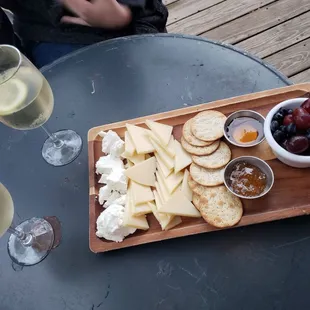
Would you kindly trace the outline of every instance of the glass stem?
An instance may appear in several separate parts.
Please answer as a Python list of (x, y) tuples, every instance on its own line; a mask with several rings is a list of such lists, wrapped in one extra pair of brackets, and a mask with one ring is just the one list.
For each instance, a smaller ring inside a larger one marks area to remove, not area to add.
[(14, 227), (10, 226), (8, 230), (11, 234), (13, 234), (22, 242), (24, 246), (31, 246), (33, 243), (33, 236), (31, 234), (25, 233), (21, 231), (16, 230)]
[(53, 134), (51, 133), (42, 125), (41, 127), (44, 131), (49, 137), (53, 142), (55, 147), (57, 148), (61, 148), (63, 146), (64, 142), (59, 139)]

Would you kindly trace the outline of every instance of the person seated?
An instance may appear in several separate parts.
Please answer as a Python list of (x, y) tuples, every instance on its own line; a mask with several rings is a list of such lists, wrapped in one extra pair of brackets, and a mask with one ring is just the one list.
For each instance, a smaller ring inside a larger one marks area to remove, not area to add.
[(68, 53), (76, 50), (88, 45), (114, 38), (132, 35), (165, 32), (168, 13), (161, 0), (54, 0), (0, 0), (0, 6), (10, 10), (14, 13), (14, 30), (18, 35), (22, 42), (25, 54), (32, 60), (37, 67), (41, 67)]

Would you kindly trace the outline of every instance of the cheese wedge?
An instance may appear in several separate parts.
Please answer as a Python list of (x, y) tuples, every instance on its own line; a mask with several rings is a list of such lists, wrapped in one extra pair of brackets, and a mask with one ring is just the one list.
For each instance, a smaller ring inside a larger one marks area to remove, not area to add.
[(165, 230), (167, 226), (171, 223), (174, 217), (175, 216), (173, 216), (158, 212), (158, 208), (157, 206), (158, 202), (160, 204), (159, 198), (157, 192), (154, 191), (155, 201), (156, 201), (156, 205), (153, 203), (148, 202), (149, 207), (152, 209), (152, 213), (159, 223), (163, 231), (164, 230)]
[(129, 160), (135, 165), (139, 163), (144, 161), (145, 159), (145, 154), (137, 154), (135, 153), (131, 156), (124, 152), (121, 156), (124, 158), (128, 159)]
[(155, 184), (155, 188), (159, 196), (161, 204), (163, 204), (165, 200), (164, 199), (163, 194), (160, 187), (159, 186), (158, 182), (156, 180)]
[(175, 173), (177, 173), (182, 170), (186, 167), (190, 165), (192, 163), (192, 159), (190, 155), (190, 154), (185, 151), (180, 143), (176, 140), (174, 142), (175, 151), (174, 164), (174, 169)]
[(136, 150), (137, 154), (143, 154), (150, 153), (154, 152), (154, 148), (150, 141), (149, 140), (148, 134), (149, 130), (144, 128), (140, 127), (130, 124), (126, 124), (126, 127), (134, 145)]
[(153, 157), (149, 154), (145, 154), (145, 160), (150, 158)]
[(175, 153), (174, 146), (174, 139), (172, 135), (170, 139), (170, 140), (167, 146), (163, 145), (159, 139), (158, 140), (157, 136), (151, 131), (148, 132), (149, 138), (152, 138), (167, 154), (168, 155), (172, 158), (174, 158)]
[(139, 163), (132, 167), (125, 170), (125, 175), (130, 179), (140, 184), (148, 186), (155, 186), (155, 179), (156, 163), (156, 159), (155, 157), (151, 157), (151, 158)]
[(172, 133), (173, 127), (171, 126), (156, 122), (150, 120), (146, 120), (146, 124), (152, 131), (161, 142), (164, 146), (167, 146), (170, 140), (171, 135)]
[(182, 223), (182, 220), (180, 216), (175, 216), (171, 222), (166, 226), (165, 231), (169, 230)]
[(155, 154), (154, 152), (157, 162), (157, 167), (158, 167), (162, 170), (164, 177), (166, 177), (170, 175), (171, 172), (172, 174), (173, 169), (168, 169), (166, 165), (164, 163), (161, 158), (156, 151)]
[(150, 136), (150, 140), (159, 157), (161, 158), (163, 162), (166, 166), (169, 170), (170, 169), (174, 168), (174, 161), (172, 157), (168, 155), (166, 151), (151, 137)]
[(162, 197), (162, 199), (161, 199), (163, 203), (167, 202), (171, 197), (171, 196), (168, 191), (164, 183), (164, 181), (161, 174), (158, 172), (156, 172), (156, 176), (157, 180), (158, 188), (157, 188), (155, 183), (155, 186), (160, 197)]
[(138, 205), (144, 203), (149, 202), (154, 200), (154, 196), (152, 191), (150, 187), (148, 186), (142, 185), (133, 181), (131, 181), (131, 193), (134, 205)]
[(188, 200), (191, 201), (193, 200), (193, 193), (189, 186), (188, 181), (189, 176), (189, 172), (190, 171), (186, 170), (184, 171), (184, 175), (181, 188), (182, 190), (182, 191)]
[(132, 212), (133, 216), (138, 216), (145, 215), (151, 213), (152, 213), (152, 211), (148, 204), (149, 203), (142, 203), (144, 204), (136, 205), (132, 204)]
[(130, 196), (131, 195), (127, 193), (127, 200), (126, 202), (124, 216), (123, 221), (123, 225), (127, 227), (132, 227), (138, 229), (146, 230), (149, 229), (149, 226), (146, 218), (145, 215), (137, 216), (133, 216), (132, 211), (131, 213), (132, 207), (132, 200)]
[(158, 208), (159, 213), (160, 212), (164, 212), (168, 214), (183, 216), (192, 217), (201, 217), (200, 213), (195, 207), (186, 197), (182, 191), (176, 191), (172, 196), (170, 200)]
[(159, 168), (158, 171), (163, 182), (169, 194), (172, 194), (177, 188), (181, 183), (183, 180), (183, 172), (178, 172), (177, 174), (173, 173), (171, 173), (168, 177), (164, 178), (162, 172)]
[(133, 156), (135, 151), (135, 147), (131, 138), (127, 130), (125, 133), (125, 154), (129, 156)]

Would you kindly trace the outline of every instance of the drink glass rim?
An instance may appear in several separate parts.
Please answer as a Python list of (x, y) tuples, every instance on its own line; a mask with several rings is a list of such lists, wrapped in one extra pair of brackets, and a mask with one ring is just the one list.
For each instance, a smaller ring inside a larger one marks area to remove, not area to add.
[(19, 59), (18, 62), (17, 66), (12, 68), (15, 71), (12, 74), (12, 75), (5, 79), (1, 82), (0, 81), (0, 85), (4, 84), (6, 82), (11, 79), (11, 78), (15, 76), (15, 75), (19, 69), (21, 65), (22, 61), (22, 56), (20, 51), (14, 46), (6, 44), (1, 44), (0, 46), (0, 50), (3, 47), (14, 50), (17, 54)]

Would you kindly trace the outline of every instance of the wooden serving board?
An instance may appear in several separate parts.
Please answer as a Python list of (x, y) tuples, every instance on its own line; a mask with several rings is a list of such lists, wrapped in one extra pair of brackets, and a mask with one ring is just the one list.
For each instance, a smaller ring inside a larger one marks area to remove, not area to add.
[[(180, 139), (183, 125), (187, 120), (203, 110), (214, 109), (222, 112), (227, 116), (233, 112), (246, 109), (254, 110), (265, 116), (272, 107), (284, 100), (299, 97), (304, 97), (310, 90), (310, 83), (306, 83), (242, 96), (213, 102), (134, 119), (101, 126), (90, 129), (88, 135), (89, 167), (89, 243), (91, 251), (96, 253), (173, 238), (218, 230), (207, 223), (202, 219), (182, 218), (183, 223), (168, 231), (162, 231), (153, 215), (148, 215), (148, 221), (151, 228), (147, 231), (138, 230), (135, 234), (128, 236), (122, 243), (117, 243), (98, 238), (95, 233), (97, 216), (104, 210), (97, 200), (99, 190), (98, 177), (95, 172), (95, 164), (99, 157), (104, 155), (101, 151), (101, 144), (102, 138), (97, 135), (99, 131), (115, 130), (123, 139), (126, 128), (124, 124), (129, 123), (143, 126), (146, 119), (154, 120), (174, 126), (173, 134), (176, 139)], [(275, 184), (271, 191), (261, 199), (253, 200), (243, 200), (244, 214), (240, 222), (236, 227), (265, 222), (303, 215), (310, 214), (310, 190), (309, 183), (310, 169), (298, 169), (289, 167), (283, 164), (275, 158), (267, 143), (265, 142), (254, 148), (239, 148), (231, 145), (233, 158), (245, 155), (257, 156), (268, 161), (275, 174)]]

